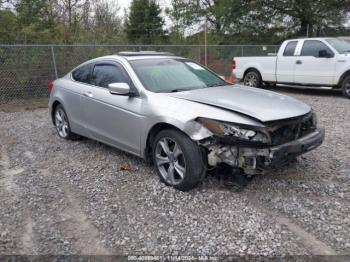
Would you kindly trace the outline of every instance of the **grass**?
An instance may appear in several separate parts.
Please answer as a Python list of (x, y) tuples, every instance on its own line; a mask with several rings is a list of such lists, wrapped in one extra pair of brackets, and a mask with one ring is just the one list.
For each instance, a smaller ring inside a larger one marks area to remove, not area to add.
[(7, 112), (14, 112), (26, 110), (32, 110), (40, 108), (47, 108), (48, 104), (48, 98), (38, 98), (36, 99), (23, 99), (12, 101), (5, 103), (1, 103), (0, 101), (0, 111)]

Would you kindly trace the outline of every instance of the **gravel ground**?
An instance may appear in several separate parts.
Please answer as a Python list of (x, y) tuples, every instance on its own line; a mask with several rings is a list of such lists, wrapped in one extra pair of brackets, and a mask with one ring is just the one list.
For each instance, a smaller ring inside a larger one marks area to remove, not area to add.
[(72, 142), (59, 139), (49, 119), (47, 109), (9, 113), (0, 112), (0, 254), (180, 254), (241, 255), (249, 254), (260, 255), (315, 255), (350, 254), (350, 157), (349, 120), (350, 102), (334, 92), (296, 90), (285, 88), (279, 88), (275, 90), (298, 98), (312, 105), (319, 117), (319, 125), (326, 127), (326, 141), (321, 147), (300, 157), (297, 162), (253, 180), (244, 191), (239, 193), (224, 187), (216, 177), (209, 177), (196, 189), (186, 193), (177, 191), (160, 183), (153, 168), (140, 159), (118, 150), (87, 139)]

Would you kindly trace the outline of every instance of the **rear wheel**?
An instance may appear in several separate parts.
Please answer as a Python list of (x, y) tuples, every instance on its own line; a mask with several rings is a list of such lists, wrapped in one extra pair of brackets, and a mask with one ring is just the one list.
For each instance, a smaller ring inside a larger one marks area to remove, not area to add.
[(247, 86), (253, 87), (260, 88), (262, 84), (262, 79), (260, 75), (257, 71), (253, 70), (246, 73), (246, 74), (243, 81), (244, 85)]
[(344, 96), (350, 99), (350, 75), (349, 75), (347, 76), (346, 76), (342, 82), (341, 86), (343, 94), (344, 94)]
[(154, 141), (152, 149), (153, 161), (161, 181), (167, 185), (182, 191), (187, 191), (197, 186), (202, 179), (205, 172), (206, 171), (201, 151), (198, 145), (194, 142), (186, 135), (176, 130), (169, 129), (159, 132)]
[(60, 104), (56, 106), (54, 113), (54, 121), (57, 133), (61, 138), (73, 140), (77, 139), (78, 137), (77, 135), (71, 132), (69, 121), (66, 113), (62, 105), (60, 105)]

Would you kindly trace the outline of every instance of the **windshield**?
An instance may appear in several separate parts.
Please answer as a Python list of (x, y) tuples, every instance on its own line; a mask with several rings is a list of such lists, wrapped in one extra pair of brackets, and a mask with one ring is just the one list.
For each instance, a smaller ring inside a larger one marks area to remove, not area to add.
[(346, 41), (341, 39), (334, 38), (332, 39), (326, 39), (327, 42), (340, 53), (343, 53), (350, 52), (350, 43)]
[(158, 59), (145, 59), (130, 61), (130, 63), (136, 73), (147, 90), (154, 92), (178, 92), (210, 87), (227, 85), (229, 84), (214, 73), (194, 62), (186, 59), (164, 58)]

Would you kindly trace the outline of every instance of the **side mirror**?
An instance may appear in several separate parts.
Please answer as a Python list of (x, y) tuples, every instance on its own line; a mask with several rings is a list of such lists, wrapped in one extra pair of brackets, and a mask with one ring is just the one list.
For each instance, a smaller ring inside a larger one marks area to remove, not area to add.
[(333, 54), (330, 53), (326, 50), (320, 50), (319, 53), (319, 58), (329, 58), (333, 57)]
[(129, 95), (130, 91), (130, 87), (127, 83), (123, 83), (121, 82), (119, 83), (112, 83), (108, 85), (108, 89), (111, 94), (116, 95)]

